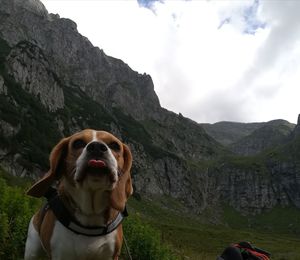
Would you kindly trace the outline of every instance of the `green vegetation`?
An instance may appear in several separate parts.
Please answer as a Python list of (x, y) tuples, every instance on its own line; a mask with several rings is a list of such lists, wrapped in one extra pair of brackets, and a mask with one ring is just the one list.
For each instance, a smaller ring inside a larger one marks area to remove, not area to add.
[[(34, 199), (29, 197), (24, 194), (24, 190), (29, 186), (29, 182), (26, 180), (11, 176), (10, 176), (0, 168), (0, 259), (14, 260), (22, 258), (24, 254), (25, 242), (27, 234), (27, 230), (30, 219), (34, 213), (41, 205), (41, 200)], [(133, 215), (124, 221), (124, 231), (130, 250), (133, 259), (141, 259), (154, 260), (158, 259), (162, 260), (177, 259), (174, 255), (169, 247), (162, 243), (161, 237), (161, 233), (144, 222), (137, 215)], [(124, 248), (123, 253), (125, 260), (127, 256)], [(18, 185), (21, 187), (15, 187), (10, 185)]]
[[(138, 215), (132, 215), (125, 220), (124, 225), (124, 232), (126, 241), (130, 250), (130, 254), (132, 255), (133, 259), (161, 260), (165, 260), (178, 259), (169, 247), (162, 242), (162, 237), (160, 232), (144, 222)], [(126, 258), (126, 251), (123, 247), (123, 254)]]
[[(24, 195), (24, 189), (18, 187), (8, 186), (4, 179), (0, 177), (0, 259), (14, 260), (22, 258), (23, 254), (28, 224), (30, 219), (40, 204), (39, 201), (35, 200)], [(4, 174), (2, 170), (0, 170), (0, 176)]]
[[(156, 201), (130, 199), (129, 204), (130, 213), (139, 216), (143, 221), (160, 230), (162, 239), (166, 243), (171, 245), (171, 248), (175, 248), (175, 252), (180, 259), (186, 259), (205, 260), (216, 259), (216, 256), (220, 254), (227, 245), (241, 241), (248, 241), (259, 247), (271, 252), (272, 256), (272, 260), (293, 260), (300, 259), (300, 241), (299, 234), (288, 233), (289, 230), (285, 228), (287, 223), (298, 223), (298, 228), (300, 227), (299, 220), (299, 209), (279, 208), (268, 213), (249, 218), (243, 216), (228, 207), (224, 211), (224, 224), (212, 225), (207, 223), (207, 215), (195, 216), (191, 214), (183, 213), (173, 210), (178, 205), (176, 201), (171, 202), (169, 197), (164, 201)], [(163, 208), (163, 204), (168, 202), (172, 209)], [(250, 227), (247, 223), (251, 223)], [(225, 220), (230, 223), (225, 223)]]
[(238, 229), (242, 229), (246, 227), (252, 230), (261, 230), (265, 232), (268, 232), (280, 234), (300, 235), (300, 209), (293, 207), (282, 207), (278, 206), (270, 210), (258, 215), (252, 216), (243, 216), (229, 206), (225, 206), (223, 209), (223, 222), (227, 224), (231, 227)]
[(221, 159), (226, 166), (227, 167), (232, 169), (246, 171), (252, 174), (260, 175), (261, 176), (268, 177), (269, 179), (269, 171), (266, 166), (266, 162), (263, 156), (259, 155), (249, 156), (236, 156), (230, 155), (232, 156), (227, 156)]

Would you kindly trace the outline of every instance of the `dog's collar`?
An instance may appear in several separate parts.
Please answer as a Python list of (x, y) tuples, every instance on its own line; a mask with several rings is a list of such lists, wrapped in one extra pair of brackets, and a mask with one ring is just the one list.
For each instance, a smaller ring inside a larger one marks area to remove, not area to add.
[(120, 225), (124, 218), (128, 216), (126, 206), (123, 212), (119, 212), (115, 219), (111, 223), (106, 226), (84, 226), (74, 219), (74, 218), (69, 212), (64, 205), (57, 192), (55, 188), (50, 187), (44, 196), (48, 200), (44, 207), (43, 211), (46, 212), (50, 207), (58, 221), (62, 224), (67, 228), (77, 234), (88, 236), (102, 236), (110, 233), (116, 229)]

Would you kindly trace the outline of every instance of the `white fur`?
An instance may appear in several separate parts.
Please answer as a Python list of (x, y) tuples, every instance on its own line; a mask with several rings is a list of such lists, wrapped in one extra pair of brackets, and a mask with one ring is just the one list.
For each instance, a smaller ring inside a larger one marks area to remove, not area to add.
[[(56, 260), (74, 260), (78, 259), (82, 260), (95, 259), (104, 259), (106, 260), (113, 259), (114, 252), (116, 239), (116, 230), (104, 236), (91, 237), (82, 235), (78, 235), (64, 227), (60, 222), (56, 221), (53, 232), (50, 242), (51, 250), (51, 259)], [(45, 258), (46, 256), (41, 244), (38, 232), (35, 229), (32, 223), (33, 219), (31, 219), (29, 226), (27, 239), (26, 244), (24, 260), (36, 260)]]
[(93, 131), (93, 140), (91, 141), (97, 141), (98, 140), (97, 137), (97, 132), (95, 131)]
[(35, 228), (34, 229), (33, 221), (33, 217), (32, 217), (29, 225), (28, 232), (25, 249), (25, 253), (24, 260), (31, 260), (40, 259), (44, 256), (45, 258), (45, 253), (42, 246), (39, 235)]
[(56, 221), (53, 233), (51, 240), (51, 249), (52, 259), (58, 260), (77, 259), (83, 260), (94, 259), (104, 259), (106, 260), (113, 259), (114, 252), (116, 239), (116, 230), (109, 234), (104, 236), (98, 237), (91, 237), (75, 234), (71, 231), (65, 228), (60, 222)]
[(109, 195), (105, 189), (96, 189), (92, 189), (93, 185), (97, 186), (102, 184), (98, 183), (92, 180), (92, 177), (88, 176), (88, 177), (84, 179), (82, 183), (78, 183), (75, 187), (69, 184), (67, 181), (63, 180), (64, 186), (66, 187), (65, 192), (68, 192), (70, 196), (74, 199), (74, 203), (76, 204), (75, 212), (74, 213), (77, 220), (84, 225), (89, 226), (87, 225), (94, 226), (102, 226), (106, 224), (104, 221), (104, 212), (107, 207), (109, 202), (108, 197)]

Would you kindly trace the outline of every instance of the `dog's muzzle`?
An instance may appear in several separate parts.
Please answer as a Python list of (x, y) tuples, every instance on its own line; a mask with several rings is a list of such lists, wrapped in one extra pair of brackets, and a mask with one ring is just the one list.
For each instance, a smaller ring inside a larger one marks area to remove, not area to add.
[(109, 177), (111, 182), (116, 182), (118, 177), (117, 170), (117, 163), (113, 155), (107, 146), (107, 145), (99, 141), (93, 141), (88, 144), (77, 161), (77, 168), (75, 178), (77, 181), (81, 181), (88, 175), (101, 178), (107, 176)]

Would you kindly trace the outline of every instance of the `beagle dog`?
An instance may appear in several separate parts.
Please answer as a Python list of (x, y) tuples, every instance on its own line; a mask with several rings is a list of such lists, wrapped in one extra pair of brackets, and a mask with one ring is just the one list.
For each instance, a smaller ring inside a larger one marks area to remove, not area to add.
[[(53, 259), (81, 259), (118, 259), (121, 250), (123, 235), (121, 223), (126, 211), (126, 201), (133, 191), (130, 173), (132, 162), (132, 156), (129, 148), (109, 132), (86, 129), (69, 137), (62, 139), (53, 149), (50, 155), (50, 169), (41, 180), (37, 182), (28, 190), (26, 194), (36, 197), (46, 196), (49, 202), (35, 214), (30, 221), (25, 251), (25, 260), (32, 259), (40, 259), (44, 256)], [(51, 187), (54, 183), (57, 187), (57, 190)]]

